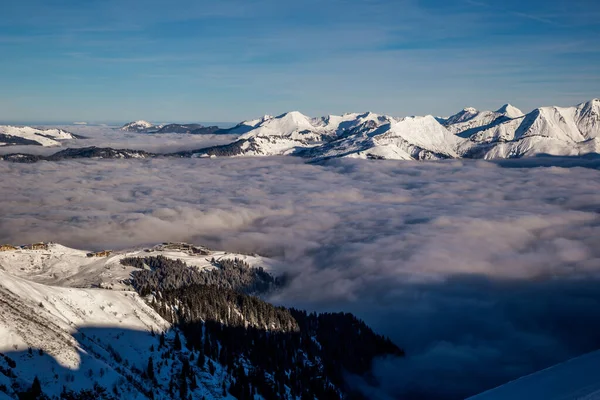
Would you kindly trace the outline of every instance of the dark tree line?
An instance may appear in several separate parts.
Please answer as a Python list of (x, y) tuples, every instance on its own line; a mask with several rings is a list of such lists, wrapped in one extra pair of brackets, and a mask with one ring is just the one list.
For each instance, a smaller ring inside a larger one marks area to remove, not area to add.
[[(260, 394), (267, 400), (285, 398), (289, 394), (305, 399), (333, 399), (348, 398), (349, 391), (344, 382), (345, 373), (360, 375), (368, 374), (374, 357), (388, 355), (403, 356), (403, 351), (386, 338), (376, 334), (362, 321), (347, 313), (309, 314), (303, 311), (274, 306), (256, 297), (243, 293), (245, 289), (250, 292), (275, 287), (278, 282), (263, 270), (253, 269), (240, 260), (228, 260), (214, 263), (217, 269), (201, 272), (181, 261), (158, 257), (124, 259), (122, 263), (140, 268), (132, 273), (132, 284), (142, 296), (152, 295), (151, 305), (158, 313), (177, 327), (185, 337), (185, 344), (195, 357), (194, 368), (186, 368), (185, 377), (173, 382), (173, 386), (186, 393), (192, 381), (188, 375), (194, 375), (192, 371), (197, 368), (214, 373), (213, 359), (227, 369), (230, 379), (228, 384), (223, 383), (224, 392), (228, 391), (238, 399), (251, 399), (254, 394)], [(178, 334), (170, 345), (177, 351), (182, 347)], [(154, 368), (150, 359), (147, 375), (154, 375)], [(160, 347), (165, 345), (164, 335), (160, 337)]]
[(202, 271), (190, 266), (178, 259), (171, 259), (161, 255), (148, 257), (128, 257), (121, 260), (122, 265), (132, 266), (140, 270), (132, 272), (131, 283), (141, 295), (145, 296), (156, 290), (171, 290), (196, 284), (201, 285), (213, 285), (230, 289), (249, 294), (259, 294), (268, 292), (281, 285), (281, 281), (268, 273), (262, 268), (253, 268), (243, 261), (239, 259), (212, 260), (214, 269)]

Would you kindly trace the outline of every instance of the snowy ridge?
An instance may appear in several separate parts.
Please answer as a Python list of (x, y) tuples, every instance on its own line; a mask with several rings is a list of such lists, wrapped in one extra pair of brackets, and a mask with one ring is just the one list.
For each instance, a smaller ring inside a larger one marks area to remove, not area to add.
[(210, 260), (239, 259), (254, 267), (261, 267), (274, 274), (278, 273), (277, 268), (278, 264), (274, 261), (263, 257), (217, 251), (201, 247), (201, 251), (195, 253), (188, 249), (197, 247), (184, 244), (162, 244), (147, 248), (117, 251), (93, 252), (74, 249), (55, 243), (34, 244), (35, 249), (31, 249), (26, 246), (0, 252), (0, 269), (15, 276), (26, 278), (34, 282), (50, 285), (81, 288), (101, 287), (119, 290), (131, 290), (128, 281), (131, 273), (135, 268), (123, 265), (119, 262), (126, 257), (136, 257), (163, 256), (174, 260), (179, 259), (200, 270), (215, 268)]
[[(326, 117), (314, 118), (308, 117), (297, 111), (293, 111), (274, 117), (270, 117), (253, 121), (256, 125), (243, 134), (237, 141), (232, 144), (198, 151), (195, 156), (233, 156), (237, 155), (254, 156), (260, 156), (293, 154), (297, 151), (323, 145), (346, 135), (353, 131), (376, 128), (394, 121), (393, 117), (382, 116), (372, 113), (351, 113), (340, 116), (331, 115)], [(233, 132), (240, 132), (236, 126)]]
[(506, 104), (495, 111), (479, 111), (474, 108), (467, 108), (449, 118), (443, 119), (430, 116), (399, 118), (371, 113), (350, 113), (339, 116), (332, 115), (313, 119), (296, 111), (243, 123), (234, 128), (244, 132), (237, 141), (230, 144), (191, 152), (193, 157), (212, 156), (244, 156), (299, 155), (319, 160), (335, 157), (412, 160), (425, 160), (449, 158), (509, 158), (533, 156), (540, 154), (574, 156), (598, 152), (600, 148), (600, 101), (596, 99), (571, 107), (541, 107), (525, 115), (516, 107)]
[(444, 126), (453, 134), (459, 134), (465, 131), (474, 129), (503, 121), (520, 117), (524, 114), (518, 109), (510, 104), (506, 104), (496, 111), (479, 111), (474, 108), (467, 108), (443, 121)]
[(469, 138), (471, 142), (464, 145), (462, 149), (469, 148), (471, 152), (478, 143), (491, 143), (495, 145), (488, 149), (482, 156), (487, 159), (502, 158), (514, 158), (532, 156), (539, 154), (545, 154), (565, 156), (576, 156), (591, 153), (598, 153), (600, 149), (600, 101), (596, 99), (571, 107), (545, 107), (539, 108), (524, 116), (504, 121), (475, 133)]
[(251, 120), (243, 121), (231, 128), (224, 130), (228, 134), (240, 134), (238, 135), (244, 134), (255, 128), (260, 124), (275, 117), (269, 115), (265, 115), (262, 117), (257, 119)]
[(424, 117), (409, 117), (401, 120), (387, 119), (387, 123), (379, 126), (366, 124), (361, 131), (353, 134), (324, 146), (316, 148), (306, 154), (311, 157), (318, 159), (323, 159), (335, 157), (345, 157), (383, 159), (418, 160), (452, 158), (458, 156), (454, 150), (458, 144), (458, 140), (448, 132), (431, 116)]
[(0, 146), (21, 144), (26, 145), (39, 145), (48, 147), (57, 146), (61, 146), (61, 141), (66, 140), (75, 139), (76, 137), (69, 132), (59, 129), (39, 129), (26, 126), (22, 127), (10, 126), (0, 126)]

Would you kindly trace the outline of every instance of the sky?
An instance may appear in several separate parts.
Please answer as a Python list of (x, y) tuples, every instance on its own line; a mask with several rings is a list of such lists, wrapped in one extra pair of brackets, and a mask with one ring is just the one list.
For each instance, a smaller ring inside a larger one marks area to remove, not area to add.
[(314, 116), (366, 110), (398, 116), (431, 114), (445, 116), (470, 105), (482, 109), (496, 109), (508, 102), (526, 111), (545, 105), (571, 105), (600, 96), (600, 2), (593, 0), (423, 0), (307, 0), (299, 1), (277, 0), (168, 1), (154, 0), (22, 0), (3, 3), (0, 18), (0, 122), (66, 122), (70, 121), (117, 122), (144, 119), (156, 122), (237, 121), (295, 110)]

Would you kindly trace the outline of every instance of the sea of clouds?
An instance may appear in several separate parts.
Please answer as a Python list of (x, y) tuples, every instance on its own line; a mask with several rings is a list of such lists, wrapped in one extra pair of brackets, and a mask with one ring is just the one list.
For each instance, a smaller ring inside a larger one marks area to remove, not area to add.
[(462, 398), (547, 366), (600, 347), (600, 164), (591, 160), (585, 168), (571, 165), (568, 169), (546, 162), (542, 169), (535, 163), (467, 161), (417, 162), (338, 160), (313, 165), (292, 157), (261, 158), (113, 160), (88, 160), (26, 164), (0, 163), (0, 242), (19, 244), (37, 241), (53, 241), (82, 249), (115, 249), (166, 241), (188, 241), (230, 251), (256, 253), (277, 258), (292, 277), (289, 286), (270, 300), (313, 310), (353, 312), (407, 351), (405, 359), (381, 359), (373, 366), (378, 385), (351, 378), (356, 387), (368, 387), (369, 398)]
[[(238, 135), (208, 134), (202, 134), (198, 135), (170, 133), (158, 134), (151, 134), (121, 131), (119, 127), (87, 125), (51, 125), (47, 126), (39, 126), (39, 128), (59, 128), (80, 136), (78, 139), (61, 141), (61, 147), (48, 147), (27, 145), (15, 146), (0, 146), (0, 155), (14, 153), (24, 153), (48, 156), (68, 147), (75, 148), (88, 147), (92, 146), (142, 150), (149, 152), (161, 154), (202, 148), (230, 143), (236, 139)], [(229, 127), (228, 124), (221, 127)]]

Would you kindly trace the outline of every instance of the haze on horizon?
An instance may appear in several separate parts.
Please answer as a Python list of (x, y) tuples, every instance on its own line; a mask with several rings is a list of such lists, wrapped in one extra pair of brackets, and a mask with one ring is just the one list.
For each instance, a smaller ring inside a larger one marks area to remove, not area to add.
[(0, 22), (0, 49), (4, 62), (0, 64), (0, 121), (82, 121), (111, 122), (144, 119), (155, 121), (235, 121), (296, 110), (312, 116), (369, 110), (394, 115), (449, 115), (467, 106), (493, 110), (508, 102), (527, 112), (541, 105), (572, 105), (598, 96), (600, 89), (599, 63), (600, 3), (589, 0), (545, 0), (493, 2), (489, 0), (364, 0), (319, 2), (312, 0), (300, 2), (265, 0), (253, 1), (229, 0), (214, 2), (184, 0), (179, 2), (117, 0), (81, 2), (70, 0), (55, 3), (33, 0), (5, 4)]

